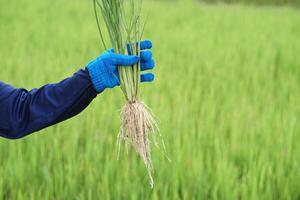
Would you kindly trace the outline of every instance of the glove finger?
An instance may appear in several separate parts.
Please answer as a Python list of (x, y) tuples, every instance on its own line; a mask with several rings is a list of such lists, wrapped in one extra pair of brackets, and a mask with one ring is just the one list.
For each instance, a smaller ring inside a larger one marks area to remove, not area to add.
[(154, 74), (150, 73), (146, 73), (148, 74), (142, 74), (141, 77), (141, 82), (152, 82), (154, 79)]
[[(140, 41), (140, 50), (144, 50), (151, 49), (152, 47), (152, 42), (149, 40), (142, 40), (144, 41)], [(130, 46), (130, 44), (127, 44), (126, 47), (127, 47), (127, 51), (129, 55), (132, 55), (132, 47), (133, 48), (137, 48), (133, 46), (133, 47)]]
[(141, 62), (147, 62), (151, 61), (152, 57), (152, 52), (148, 50), (144, 50), (146, 51), (142, 51), (140, 52), (140, 56)]
[(142, 50), (151, 49), (152, 47), (152, 42), (149, 40), (144, 40), (140, 42), (140, 50)]
[(146, 62), (142, 62), (141, 65), (141, 70), (143, 71), (153, 69), (155, 67), (155, 63), (153, 59), (151, 60)]
[(113, 65), (122, 66), (131, 66), (137, 63), (138, 63), (139, 59), (139, 57), (137, 56), (131, 56), (120, 54), (113, 54), (112, 59), (111, 61)]

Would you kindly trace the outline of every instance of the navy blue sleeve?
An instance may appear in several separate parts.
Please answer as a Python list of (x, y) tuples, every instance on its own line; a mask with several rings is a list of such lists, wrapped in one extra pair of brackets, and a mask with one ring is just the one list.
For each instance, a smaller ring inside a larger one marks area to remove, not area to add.
[(97, 95), (97, 93), (92, 84), (87, 69), (83, 70), (80, 70), (71, 77), (64, 80), (56, 84), (48, 84), (38, 89), (34, 89), (30, 91), (23, 89), (15, 88), (0, 81), (0, 136), (7, 138), (14, 139), (20, 138), (37, 131), (72, 117), (76, 115), (86, 108)]

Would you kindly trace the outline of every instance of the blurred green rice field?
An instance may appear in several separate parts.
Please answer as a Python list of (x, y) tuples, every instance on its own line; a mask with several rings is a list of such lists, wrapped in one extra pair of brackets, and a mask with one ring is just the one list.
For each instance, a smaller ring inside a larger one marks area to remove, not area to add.
[[(146, 170), (141, 160), (132, 152), (127, 155), (123, 153), (120, 160), (116, 161), (116, 139), (120, 124), (119, 113), (124, 101), (120, 89), (108, 90), (98, 96), (86, 110), (78, 116), (65, 122), (34, 134), (21, 140), (10, 141), (0, 138), (0, 199), (136, 199), (300, 199), (300, 13), (298, 9), (287, 7), (268, 7), (212, 5), (206, 5), (195, 2), (155, 2), (145, 2), (150, 17), (144, 35), (155, 43), (153, 50), (157, 65), (155, 70), (156, 80), (153, 84), (143, 84), (142, 98), (152, 109), (159, 120), (159, 125), (167, 145), (167, 149), (172, 162), (167, 162), (158, 149), (153, 149), (153, 154), (155, 187), (151, 191)], [(14, 0), (6, 1), (0, 0), (0, 80), (18, 87), (32, 88), (59, 81), (71, 75), (102, 52), (93, 13), (91, 1), (75, 0), (71, 1), (61, 0), (48, 1), (40, 0)]]

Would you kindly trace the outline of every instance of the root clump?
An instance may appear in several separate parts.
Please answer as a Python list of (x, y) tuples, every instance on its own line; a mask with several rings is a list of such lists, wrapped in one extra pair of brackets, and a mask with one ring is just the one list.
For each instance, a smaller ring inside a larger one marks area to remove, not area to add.
[(149, 135), (153, 136), (155, 145), (158, 146), (157, 141), (156, 143), (155, 135), (158, 130), (157, 124), (151, 112), (145, 104), (142, 101), (136, 100), (135, 101), (127, 102), (122, 109), (121, 114), (121, 126), (118, 138), (118, 145), (120, 150), (121, 141), (124, 141), (127, 145), (131, 145), (140, 156), (143, 160), (146, 166), (148, 173), (150, 177), (150, 185), (153, 187), (154, 182), (152, 176), (153, 172), (153, 168), (151, 159), (150, 144)]

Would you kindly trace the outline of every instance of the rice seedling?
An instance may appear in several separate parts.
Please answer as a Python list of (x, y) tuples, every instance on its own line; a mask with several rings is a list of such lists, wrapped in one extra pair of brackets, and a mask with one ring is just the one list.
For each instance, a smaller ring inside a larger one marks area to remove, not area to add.
[[(121, 112), (121, 125), (118, 137), (118, 158), (120, 152), (121, 142), (125, 142), (125, 144), (133, 147), (143, 160), (146, 166), (150, 179), (150, 184), (152, 188), (154, 183), (152, 178), (153, 168), (151, 160), (149, 135), (155, 136), (159, 131), (157, 124), (152, 114), (146, 105), (139, 99), (140, 69), (140, 62), (130, 67), (126, 67), (118, 66), (120, 82), (120, 86), (125, 96), (126, 102)], [(99, 31), (102, 43), (106, 49), (106, 46), (102, 31), (100, 27), (98, 11), (99, 10), (104, 20), (111, 44), (117, 53), (140, 56), (140, 42), (144, 27), (144, 24), (141, 22), (142, 0), (94, 0), (94, 10)], [(154, 136), (153, 141), (156, 146), (159, 146)]]

